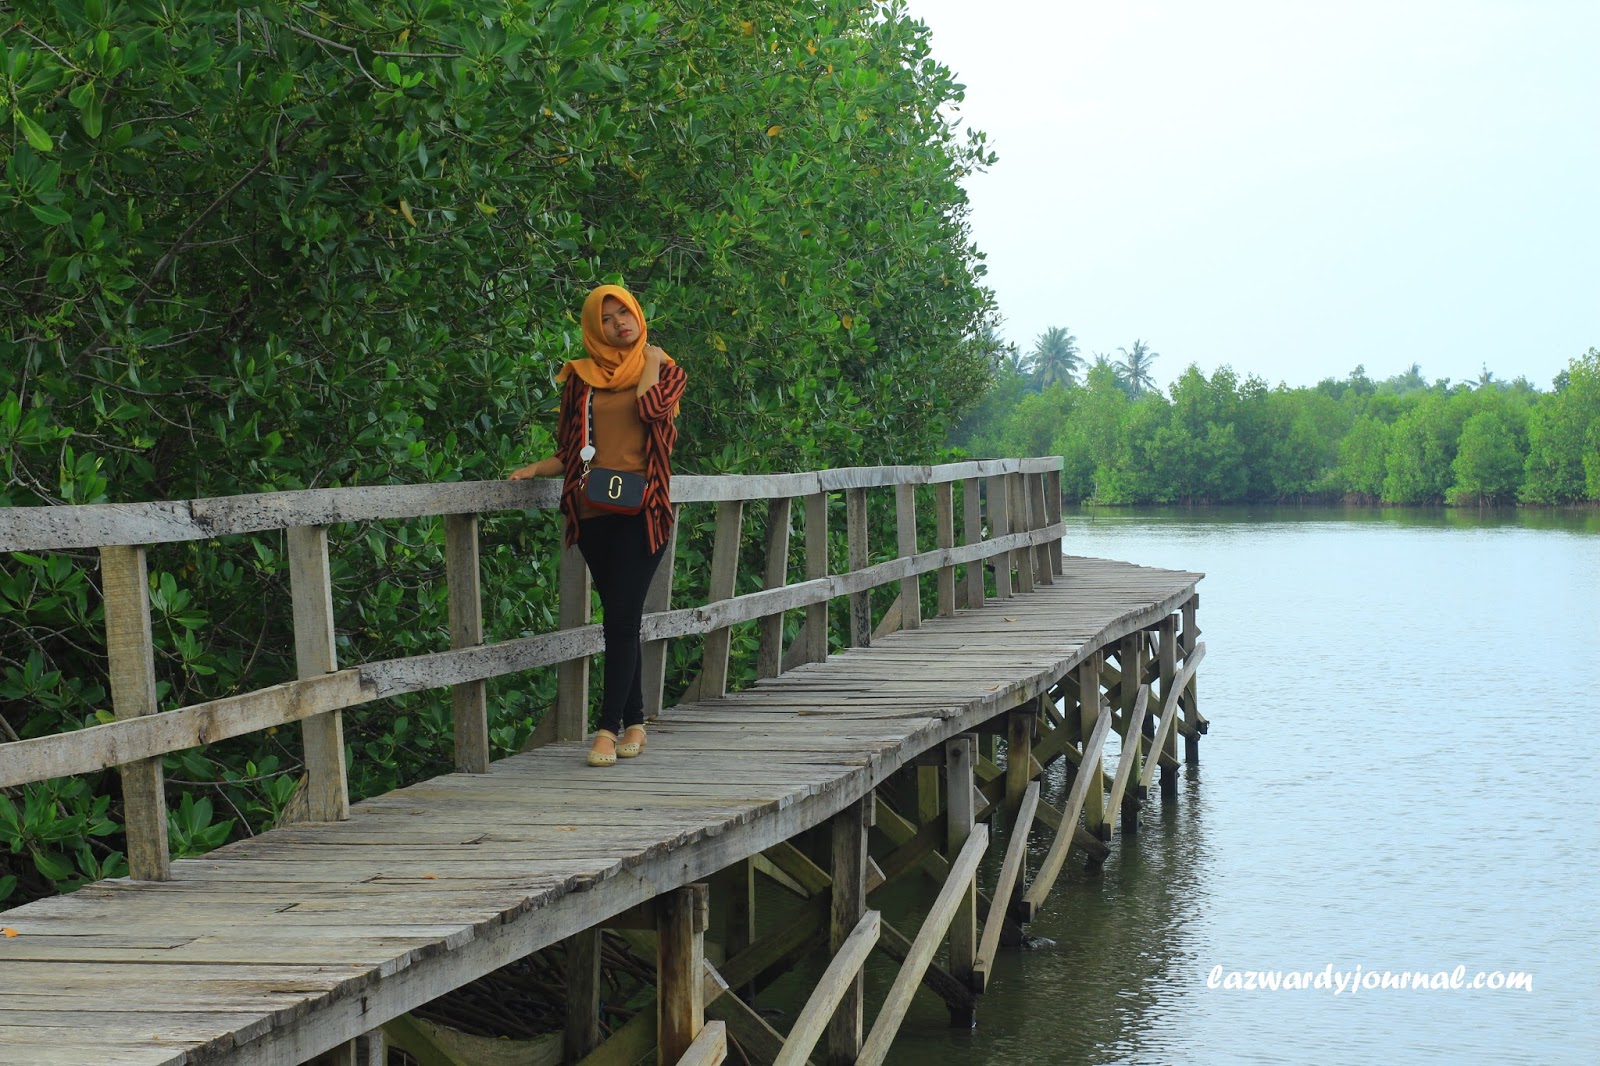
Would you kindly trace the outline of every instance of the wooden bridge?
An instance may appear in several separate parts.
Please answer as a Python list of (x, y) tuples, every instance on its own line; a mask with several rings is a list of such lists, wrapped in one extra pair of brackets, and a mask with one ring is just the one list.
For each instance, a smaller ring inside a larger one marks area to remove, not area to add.
[[(0, 788), (120, 767), (132, 876), (0, 912), (0, 1064), (383, 1063), (386, 1039), (426, 1062), (509, 1061), (446, 1048), (407, 1012), (544, 947), (566, 945), (566, 1032), (516, 1050), (519, 1062), (635, 1063), (655, 1049), (658, 1063), (720, 1063), (731, 1041), (750, 1062), (880, 1063), (918, 986), (945, 998), (956, 1021), (969, 1023), (1001, 942), (1017, 943), (1075, 847), (1098, 863), (1115, 824), (1132, 833), (1148, 786), (1175, 800), (1178, 735), (1194, 761), (1205, 724), (1195, 701), (1197, 575), (1063, 555), (1057, 459), (1023, 459), (747, 477), (675, 478), (675, 503), (716, 506), (717, 524), (705, 603), (672, 608), (672, 562), (664, 562), (646, 605), (646, 698), (654, 718), (645, 757), (602, 771), (584, 766), (589, 656), (602, 649), (581, 558), (562, 553), (559, 631), (485, 645), (479, 604), (478, 514), (556, 505), (556, 482), (478, 483), (324, 490), (178, 502), (0, 510), (0, 550), (99, 549), (114, 722), (73, 732), (0, 744)], [(144, 545), (286, 529), (300, 680), (158, 714)], [(336, 661), (327, 529), (332, 524), (430, 516), (445, 520), (451, 649), (341, 668)], [(310, 818), (188, 860), (168, 861), (162, 755), (297, 721), (303, 730)], [(340, 709), (405, 692), (453, 687), (456, 772), (350, 805)], [(494, 676), (555, 666), (560, 694), (529, 750), (491, 763), (484, 680)], [(657, 1006), (604, 1033), (599, 1014), (601, 929), (623, 930), (657, 965)], [(834, 955), (810, 1002), (780, 1035), (740, 995), (824, 942)], [(867, 907), (873, 892), (904, 877), (932, 877), (943, 885), (919, 932), (904, 935)], [(665, 641), (704, 633), (702, 674), (677, 706), (661, 708)], [(758, 938), (751, 885), (759, 872), (809, 900), (799, 920)], [(727, 693), (730, 626), (757, 623), (761, 681)], [(867, 520), (874, 490), (892, 491), (897, 537), (892, 556), (872, 563)], [(860, 966), (873, 949), (903, 962), (884, 1003), (864, 1005)], [(829, 572), (828, 498), (844, 494), (849, 568)], [(979, 892), (977, 871), (994, 824), (1009, 826), (1008, 847), (992, 892)], [(741, 547), (764, 549), (763, 590), (735, 596)], [(1065, 758), (1072, 782), (1061, 809), (1041, 800), (1038, 777)], [(845, 649), (829, 655), (829, 601), (848, 598)], [(1038, 870), (1025, 871), (1026, 843), (1037, 822), (1053, 841)], [(767, 500), (765, 529), (744, 546), (745, 502)], [(790, 531), (802, 518), (804, 578), (790, 581)], [(875, 627), (869, 592), (887, 584), (900, 594)], [(1114, 773), (1101, 765), (1111, 732), (1124, 738)], [(805, 613), (798, 637), (784, 647), (785, 612)], [(922, 582), (936, 611), (922, 618)]]

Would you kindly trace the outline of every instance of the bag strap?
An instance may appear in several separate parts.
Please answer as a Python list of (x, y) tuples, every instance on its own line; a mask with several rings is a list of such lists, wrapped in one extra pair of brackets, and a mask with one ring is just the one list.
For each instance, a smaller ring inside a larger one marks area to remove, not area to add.
[(580, 457), (583, 463), (582, 473), (585, 480), (590, 470), (590, 465), (595, 453), (593, 442), (593, 387), (585, 383), (586, 394), (585, 403), (585, 444), (580, 453)]

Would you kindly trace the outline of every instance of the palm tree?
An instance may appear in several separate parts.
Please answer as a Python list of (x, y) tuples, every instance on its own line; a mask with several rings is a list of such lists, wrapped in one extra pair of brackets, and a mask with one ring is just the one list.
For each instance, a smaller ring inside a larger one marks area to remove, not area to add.
[(1071, 335), (1065, 327), (1050, 327), (1036, 338), (1031, 357), (1038, 384), (1042, 387), (1057, 383), (1074, 385), (1076, 373), (1082, 361), (1077, 349), (1075, 336)]
[(1155, 390), (1155, 383), (1150, 373), (1151, 366), (1160, 354), (1154, 352), (1141, 340), (1136, 339), (1131, 349), (1118, 347), (1123, 356), (1118, 366), (1130, 390), (1132, 396), (1137, 397), (1146, 391)]

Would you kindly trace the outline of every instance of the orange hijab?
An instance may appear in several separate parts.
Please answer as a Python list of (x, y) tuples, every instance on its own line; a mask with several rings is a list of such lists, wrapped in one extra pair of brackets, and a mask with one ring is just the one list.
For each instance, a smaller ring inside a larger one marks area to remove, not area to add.
[[(564, 363), (555, 380), (563, 383), (574, 373), (592, 387), (602, 389), (618, 389), (635, 387), (642, 376), (645, 362), (644, 351), (647, 344), (648, 330), (642, 310), (636, 298), (624, 288), (614, 285), (601, 285), (590, 292), (584, 302), (581, 318), (583, 344), (590, 357)], [(601, 326), (602, 304), (607, 296), (614, 297), (632, 312), (639, 325), (639, 335), (629, 347), (619, 348), (606, 341)], [(675, 365), (675, 360), (664, 354), (662, 358), (663, 366)]]

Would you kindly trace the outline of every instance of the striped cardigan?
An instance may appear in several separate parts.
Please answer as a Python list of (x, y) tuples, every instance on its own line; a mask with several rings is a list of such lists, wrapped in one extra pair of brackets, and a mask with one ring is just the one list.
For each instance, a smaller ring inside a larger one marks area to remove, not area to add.
[[(649, 551), (657, 551), (666, 543), (675, 517), (670, 500), (671, 456), (678, 435), (673, 412), (685, 390), (687, 375), (680, 365), (662, 365), (658, 383), (637, 399), (637, 412), (646, 429), (644, 510)], [(590, 387), (575, 373), (564, 383), (555, 453), (565, 469), (560, 508), (566, 520), (565, 543), (573, 546), (579, 538), (578, 506), (583, 466), (580, 451), (585, 443), (582, 416)]]

